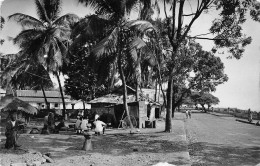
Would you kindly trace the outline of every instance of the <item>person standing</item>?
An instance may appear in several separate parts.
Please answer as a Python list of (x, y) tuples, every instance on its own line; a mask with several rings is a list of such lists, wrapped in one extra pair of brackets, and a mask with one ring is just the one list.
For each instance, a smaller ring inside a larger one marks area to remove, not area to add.
[(189, 118), (191, 119), (191, 110), (189, 110), (188, 113)]
[(252, 118), (252, 112), (249, 108), (248, 113), (248, 121), (251, 123), (253, 119)]
[(14, 113), (12, 114), (11, 115), (10, 119), (7, 123), (6, 126), (6, 130), (5, 134), (6, 138), (5, 148), (9, 149), (13, 147), (14, 147), (15, 150), (17, 148), (21, 146), (17, 144), (17, 138), (18, 138), (17, 134), (18, 130), (22, 127), (24, 123), (20, 121), (17, 120), (17, 115), (18, 114)]
[(78, 116), (77, 115), (77, 119), (75, 125), (76, 134), (80, 134), (81, 133), (81, 129), (82, 117)]
[(50, 132), (51, 133), (55, 133), (55, 118), (54, 113), (50, 112), (48, 118), (48, 128)]
[(189, 111), (187, 109), (185, 113), (186, 115), (186, 119), (188, 119), (189, 113)]
[(44, 118), (44, 124), (43, 128), (46, 129), (48, 128), (48, 118), (50, 113), (48, 113)]

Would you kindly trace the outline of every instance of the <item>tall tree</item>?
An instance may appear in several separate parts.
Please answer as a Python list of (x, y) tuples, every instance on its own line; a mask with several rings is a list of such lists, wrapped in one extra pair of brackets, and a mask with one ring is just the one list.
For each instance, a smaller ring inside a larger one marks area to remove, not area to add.
[[(259, 17), (260, 13), (259, 2), (252, 0), (247, 0), (243, 1), (237, 0), (228, 0), (224, 1), (220, 0), (206, 0), (193, 2), (193, 7), (192, 8), (196, 10), (189, 13), (184, 13), (191, 5), (185, 0), (164, 0), (163, 3), (164, 12), (166, 19), (168, 29), (167, 34), (171, 47), (171, 52), (167, 66), (169, 72), (168, 77), (167, 105), (166, 124), (166, 131), (171, 133), (172, 127), (172, 105), (174, 92), (173, 88), (176, 84), (178, 78), (174, 77), (174, 71), (178, 70), (178, 64), (175, 59), (182, 54), (177, 54), (181, 47), (189, 38), (214, 40), (216, 45), (216, 49), (224, 47), (228, 49), (232, 56), (239, 59), (244, 51), (244, 47), (251, 42), (251, 38), (246, 36), (242, 34), (242, 30), (241, 25), (245, 22), (246, 18), (246, 13), (249, 12), (253, 20), (260, 21)], [(213, 22), (212, 26), (210, 29), (211, 34), (215, 35), (215, 37), (210, 39), (211, 38), (202, 37), (199, 35), (191, 36), (187, 33), (192, 29), (192, 25), (197, 21), (200, 16), (204, 13), (207, 14), (218, 11), (220, 18), (216, 18)]]
[(67, 64), (63, 69), (63, 73), (67, 75), (67, 77), (65, 80), (65, 92), (69, 94), (76, 99), (89, 100), (98, 97), (106, 92), (109, 93), (109, 90), (112, 88), (114, 75), (114, 71), (111, 70), (113, 65), (111, 63), (111, 59), (107, 57), (101, 59), (97, 59), (96, 57), (91, 54), (91, 50), (95, 44), (100, 41), (105, 37), (107, 29), (108, 21), (98, 17), (97, 15), (90, 15), (81, 19), (73, 28), (71, 35), (72, 41), (73, 41), (69, 48), (70, 60), (71, 63)]
[[(5, 20), (1, 15), (0, 20), (0, 30), (2, 30), (4, 26), (5, 22)], [(0, 44), (2, 45), (4, 43), (4, 39), (0, 39)]]
[(215, 105), (219, 103), (219, 99), (213, 95), (209, 93), (205, 92), (207, 93), (202, 92), (198, 93), (200, 92), (193, 92), (190, 97), (191, 100), (195, 105), (200, 104), (205, 112), (207, 112), (207, 108), (206, 110), (205, 105), (208, 105), (208, 109), (213, 105)]
[(48, 110), (49, 108), (49, 104), (47, 100), (47, 98), (45, 94), (45, 89), (53, 88), (53, 84), (51, 80), (50, 76), (42, 64), (38, 64), (34, 62), (27, 59), (23, 60), (18, 57), (20, 56), (17, 56), (17, 58), (12, 59), (5, 68), (5, 69), (0, 78), (1, 78), (2, 85), (7, 86), (10, 84), (13, 88), (18, 89), (27, 89), (27, 88), (35, 90), (42, 90), (47, 108)]
[[(92, 50), (94, 54), (98, 56), (105, 55), (115, 55), (115, 58), (123, 86), (123, 98), (124, 108), (128, 116), (129, 114), (127, 103), (127, 97), (126, 80), (123, 68), (124, 63), (126, 63), (125, 59), (127, 55), (131, 55), (132, 58), (136, 59), (137, 54), (136, 49), (140, 48), (146, 43), (136, 35), (139, 33), (144, 32), (152, 28), (152, 25), (148, 22), (138, 20), (134, 21), (127, 21), (126, 15), (130, 13), (132, 7), (136, 5), (136, 1), (126, 0), (121, 1), (113, 0), (80, 0), (78, 1), (83, 2), (88, 6), (90, 6), (96, 10), (96, 14), (109, 20), (112, 21), (112, 26), (109, 35), (97, 44)], [(130, 116), (127, 117), (131, 123)], [(130, 123), (131, 129), (133, 124)]]
[(22, 51), (19, 56), (25, 57), (24, 59), (28, 58), (45, 66), (47, 71), (53, 73), (57, 77), (60, 89), (60, 93), (62, 98), (63, 104), (63, 116), (65, 116), (65, 112), (66, 108), (63, 94), (59, 76), (60, 76), (60, 68), (62, 67), (63, 63), (68, 62), (67, 53), (67, 46), (69, 45), (70, 37), (70, 32), (72, 24), (78, 20), (77, 16), (73, 14), (66, 14), (62, 16), (59, 16), (61, 12), (61, 0), (35, 0), (35, 4), (38, 18), (33, 17), (25, 14), (20, 13), (16, 13), (9, 16), (9, 19), (12, 19), (23, 26), (23, 30), (14, 38), (14, 43), (19, 45)]

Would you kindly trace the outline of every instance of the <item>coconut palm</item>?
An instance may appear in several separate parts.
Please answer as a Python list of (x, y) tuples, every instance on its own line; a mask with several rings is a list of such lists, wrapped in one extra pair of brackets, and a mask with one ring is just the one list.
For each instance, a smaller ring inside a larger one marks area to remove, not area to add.
[[(138, 49), (145, 45), (145, 43), (142, 39), (138, 37), (138, 33), (144, 32), (152, 28), (153, 28), (152, 24), (146, 21), (139, 20), (129, 21), (127, 19), (127, 14), (129, 14), (131, 10), (137, 3), (133, 0), (124, 0), (120, 1), (116, 0), (79, 0), (79, 2), (85, 3), (86, 6), (91, 6), (95, 10), (97, 15), (101, 17), (111, 21), (112, 23), (111, 29), (109, 34), (105, 38), (95, 45), (92, 51), (96, 56), (100, 57), (104, 55), (111, 55), (115, 56), (115, 60), (116, 60), (120, 76), (122, 81), (123, 87), (123, 98), (124, 108), (128, 116), (129, 114), (126, 97), (127, 99), (126, 81), (123, 69), (123, 66), (126, 62), (126, 56), (129, 55), (134, 59), (137, 59), (137, 54), (136, 49)], [(131, 123), (130, 116), (127, 117)], [(134, 127), (130, 123), (131, 128)]]
[(48, 89), (53, 87), (53, 84), (50, 78), (50, 76), (48, 72), (47, 72), (42, 64), (36, 63), (28, 59), (23, 60), (18, 57), (20, 56), (14, 55), (5, 55), (8, 57), (17, 57), (15, 58), (9, 58), (9, 62), (2, 74), (0, 78), (3, 86), (12, 87), (16, 89), (25, 89), (29, 88), (35, 90), (42, 90), (47, 107), (49, 110), (49, 105), (45, 94), (45, 90), (43, 89)]
[[(4, 26), (5, 22), (5, 20), (1, 15), (0, 18), (0, 30), (2, 30)], [(4, 39), (0, 39), (0, 44), (2, 45), (4, 43)]]
[(57, 77), (59, 85), (61, 95), (63, 103), (63, 116), (65, 116), (65, 103), (61, 85), (59, 77), (60, 75), (60, 70), (63, 64), (67, 62), (67, 48), (69, 44), (70, 40), (70, 35), (71, 27), (78, 19), (77, 15), (71, 14), (66, 14), (60, 17), (61, 7), (61, 0), (35, 0), (35, 4), (38, 18), (33, 17), (25, 14), (20, 13), (16, 13), (9, 16), (9, 19), (11, 19), (22, 25), (23, 29), (17, 36), (13, 39), (14, 43), (19, 45), (21, 49), (21, 55), (22, 59), (30, 59), (35, 62), (38, 62), (44, 66), (48, 72), (52, 72)]

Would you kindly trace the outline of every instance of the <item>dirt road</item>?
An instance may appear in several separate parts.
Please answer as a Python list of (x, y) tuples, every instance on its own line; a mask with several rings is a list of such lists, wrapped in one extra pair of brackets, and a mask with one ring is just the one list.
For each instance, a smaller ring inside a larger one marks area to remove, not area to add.
[(186, 129), (187, 135), (189, 142), (189, 150), (193, 165), (226, 165), (243, 166), (250, 165), (254, 166), (260, 163), (260, 127), (255, 125), (247, 124), (235, 121), (235, 118), (231, 117), (226, 117), (216, 116), (208, 114), (202, 113), (196, 113), (192, 114), (192, 119), (187, 119), (185, 125), (186, 123)]

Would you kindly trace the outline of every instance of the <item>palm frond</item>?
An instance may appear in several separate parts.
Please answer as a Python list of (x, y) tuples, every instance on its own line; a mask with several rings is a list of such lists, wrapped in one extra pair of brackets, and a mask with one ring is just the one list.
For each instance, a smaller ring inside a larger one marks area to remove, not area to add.
[(41, 21), (45, 23), (46, 21), (49, 25), (51, 22), (51, 21), (47, 14), (46, 10), (44, 6), (40, 0), (35, 0), (36, 8), (38, 17), (39, 17)]
[[(127, 14), (130, 14), (133, 9), (136, 9), (137, 10), (139, 6), (139, 0), (126, 0), (126, 4), (125, 5)], [(144, 1), (148, 1), (150, 0), (146, 0)]]
[(29, 27), (41, 27), (43, 26), (43, 22), (42, 22), (39, 20), (31, 16), (24, 14), (20, 13), (17, 13), (13, 14), (9, 16), (8, 17), (9, 20), (13, 20), (15, 21), (24, 27), (26, 26)]
[(145, 46), (146, 44), (142, 39), (138, 37), (134, 37), (131, 41), (129, 45), (130, 45), (130, 49), (139, 49)]
[(59, 67), (63, 67), (62, 66), (65, 61), (66, 64), (69, 60), (66, 55), (67, 55), (67, 47), (65, 46), (63, 41), (56, 37), (55, 39), (56, 45), (57, 50), (54, 56), (55, 61), (56, 60)]
[[(97, 14), (110, 14), (114, 12), (113, 9), (114, 6), (115, 8), (115, 5), (110, 5), (113, 4), (111, 3), (116, 4), (112, 2), (116, 0), (109, 0), (111, 1), (105, 0), (79, 0), (80, 3), (84, 3), (86, 5), (84, 6), (90, 7), (95, 10)], [(116, 1), (118, 2), (117, 4), (121, 2)]]
[(118, 28), (116, 28), (108, 35), (110, 36), (108, 36), (101, 41), (95, 46), (94, 47), (92, 50), (93, 53), (98, 57), (104, 54), (113, 52), (116, 48), (116, 45), (118, 41), (118, 37), (119, 33), (118, 35), (119, 31)]
[(1, 16), (0, 17), (0, 30), (2, 30), (5, 23), (5, 19)]
[(72, 25), (79, 21), (79, 17), (77, 15), (73, 14), (66, 14), (56, 19), (53, 24), (55, 25), (64, 26), (65, 26), (65, 23), (69, 25)]
[(53, 21), (59, 18), (59, 15), (61, 11), (61, 1), (59, 0), (43, 0), (44, 8), (46, 12), (48, 18), (52, 21)]
[(132, 29), (136, 31), (142, 32), (156, 30), (152, 24), (148, 21), (140, 20), (131, 20), (133, 21), (128, 21), (125, 25), (126, 28), (128, 28)]
[[(125, 13), (126, 2), (125, 4), (124, 1), (112, 0), (79, 0), (79, 2), (83, 3), (88, 7), (90, 7), (94, 10), (96, 14), (100, 16), (104, 16), (112, 20), (118, 21), (120, 19), (124, 17)], [(129, 5), (130, 7), (130, 4)]]
[(28, 46), (28, 43), (31, 43), (31, 41), (37, 38), (43, 34), (43, 31), (38, 29), (27, 29), (29, 30), (25, 30), (19, 33), (13, 40), (14, 44), (18, 44), (20, 48), (24, 48)]

